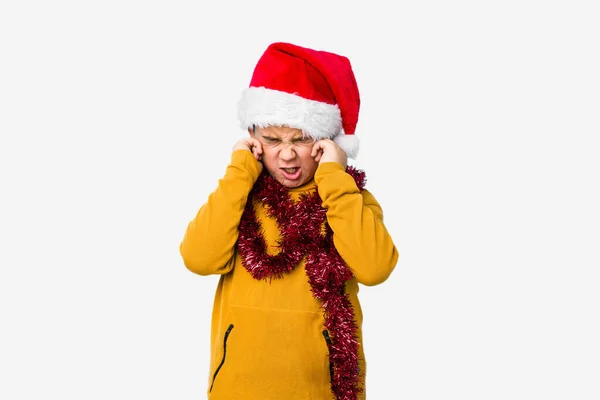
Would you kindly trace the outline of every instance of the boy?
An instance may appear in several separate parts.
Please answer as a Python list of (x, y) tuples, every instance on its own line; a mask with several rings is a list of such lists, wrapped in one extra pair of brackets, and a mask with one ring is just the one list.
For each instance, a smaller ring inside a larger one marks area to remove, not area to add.
[(366, 362), (362, 344), (362, 313), (358, 297), (358, 284), (378, 285), (387, 279), (397, 263), (398, 252), (384, 224), (381, 207), (365, 186), (365, 173), (347, 165), (347, 157), (356, 157), (359, 142), (354, 133), (358, 119), (360, 102), (358, 89), (349, 60), (344, 56), (279, 42), (269, 45), (256, 65), (249, 87), (244, 92), (238, 106), (240, 122), (250, 135), (234, 144), (230, 163), (217, 187), (188, 226), (180, 248), (185, 265), (192, 272), (202, 275), (221, 274), (214, 300), (211, 335), (211, 358), (207, 397), (212, 400), (229, 399), (252, 400), (365, 399)]

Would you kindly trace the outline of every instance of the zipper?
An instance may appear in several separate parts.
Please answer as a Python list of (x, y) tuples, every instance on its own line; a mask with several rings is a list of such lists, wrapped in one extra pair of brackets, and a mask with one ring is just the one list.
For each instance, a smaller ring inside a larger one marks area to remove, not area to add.
[(230, 324), (226, 332), (225, 332), (223, 344), (223, 357), (220, 364), (219, 365), (215, 371), (209, 391), (210, 392), (212, 391), (216, 377), (220, 370), (224, 364), (226, 355), (226, 348), (228, 337), (231, 331), (234, 327), (234, 325)]
[[(323, 330), (322, 333), (324, 337), (327, 344), (328, 350), (330, 350), (330, 347), (332, 343), (331, 339), (327, 330)], [(329, 361), (329, 366), (330, 378), (330, 382), (333, 382), (334, 370), (333, 364), (332, 363), (330, 358)]]

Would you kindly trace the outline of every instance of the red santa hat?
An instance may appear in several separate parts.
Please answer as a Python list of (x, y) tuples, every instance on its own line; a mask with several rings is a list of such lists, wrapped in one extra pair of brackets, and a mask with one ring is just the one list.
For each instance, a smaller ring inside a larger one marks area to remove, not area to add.
[(264, 127), (274, 125), (301, 129), (305, 134), (317, 140), (327, 138), (334, 140), (346, 153), (349, 158), (356, 158), (358, 151), (359, 141), (355, 134), (360, 105), (360, 97), (355, 77), (349, 59), (337, 54), (302, 47), (288, 43), (277, 42), (270, 45), (263, 54), (255, 67), (249, 88), (245, 89), (238, 104), (238, 116), (242, 128), (247, 129), (253, 126)]

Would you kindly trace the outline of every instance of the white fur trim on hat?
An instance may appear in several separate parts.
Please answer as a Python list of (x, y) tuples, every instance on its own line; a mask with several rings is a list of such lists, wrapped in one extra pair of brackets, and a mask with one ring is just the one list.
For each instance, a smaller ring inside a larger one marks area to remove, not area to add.
[(243, 91), (242, 96), (238, 104), (238, 117), (242, 128), (247, 129), (255, 125), (261, 127), (276, 125), (300, 129), (307, 135), (317, 140), (327, 138), (331, 139), (339, 135), (342, 129), (342, 123), (340, 110), (338, 106), (303, 98), (297, 95), (262, 87), (249, 87)]
[(343, 149), (349, 158), (355, 159), (358, 153), (359, 147), (359, 139), (354, 134), (350, 135), (344, 134), (343, 130), (341, 133), (333, 138), (334, 142)]

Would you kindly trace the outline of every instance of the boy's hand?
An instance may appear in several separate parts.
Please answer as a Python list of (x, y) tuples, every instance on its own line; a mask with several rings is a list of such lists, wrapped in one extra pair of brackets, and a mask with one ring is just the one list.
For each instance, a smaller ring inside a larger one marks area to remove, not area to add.
[(263, 166), (262, 162), (262, 156), (263, 152), (261, 143), (257, 139), (250, 137), (243, 139), (238, 141), (233, 147), (233, 151), (240, 150), (247, 150), (253, 153), (255, 159), (259, 162), (261, 170)]
[(315, 161), (320, 164), (326, 162), (336, 162), (340, 164), (346, 169), (347, 163), (347, 156), (343, 149), (340, 148), (333, 140), (329, 139), (323, 139), (317, 141), (313, 146), (311, 156), (315, 158)]

